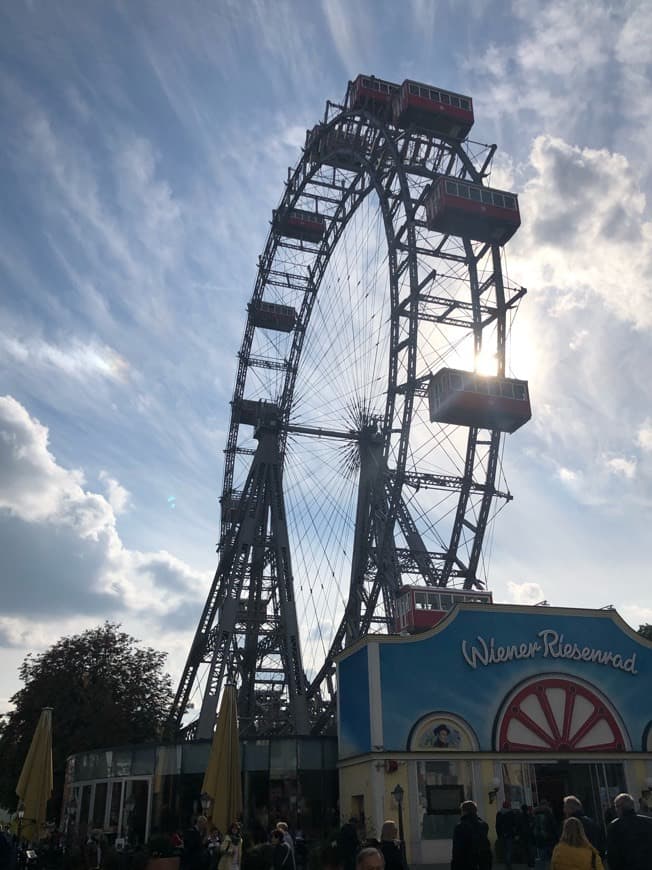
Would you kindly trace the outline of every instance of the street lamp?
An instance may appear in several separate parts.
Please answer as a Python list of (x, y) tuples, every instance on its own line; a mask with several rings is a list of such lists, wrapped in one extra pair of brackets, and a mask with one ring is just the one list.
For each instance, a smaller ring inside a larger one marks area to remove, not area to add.
[(17, 812), (18, 824), (17, 834), (18, 838), (19, 847), (21, 842), (22, 826), (25, 813), (24, 809), (24, 805), (22, 801), (21, 801), (18, 806)]
[(72, 823), (73, 831), (77, 812), (77, 802), (74, 793), (66, 805), (66, 836), (69, 837), (71, 825)]
[(405, 859), (406, 861), (403, 823), (403, 814), (402, 807), (404, 795), (404, 790), (399, 783), (397, 784), (391, 793), (398, 807), (398, 827), (401, 855), (405, 866)]
[(136, 801), (132, 792), (125, 802), (124, 810), (126, 815), (126, 831), (127, 836), (126, 838), (128, 844), (130, 842), (131, 826), (131, 818), (134, 811), (136, 805)]

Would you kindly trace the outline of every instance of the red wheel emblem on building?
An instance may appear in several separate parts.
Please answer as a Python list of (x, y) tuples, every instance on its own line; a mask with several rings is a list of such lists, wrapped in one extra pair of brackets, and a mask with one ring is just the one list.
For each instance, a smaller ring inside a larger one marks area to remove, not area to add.
[(561, 677), (549, 677), (531, 682), (516, 692), (508, 701), (498, 725), (498, 751), (554, 751), (563, 752), (625, 750), (626, 742), (622, 729), (612, 711), (598, 694), (586, 685)]

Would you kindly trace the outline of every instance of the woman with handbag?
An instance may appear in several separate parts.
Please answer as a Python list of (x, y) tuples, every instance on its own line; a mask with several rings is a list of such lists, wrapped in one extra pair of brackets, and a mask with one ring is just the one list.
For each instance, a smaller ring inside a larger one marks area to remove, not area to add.
[(551, 870), (604, 870), (600, 855), (587, 839), (581, 820), (570, 816), (564, 823), (561, 837), (559, 842), (552, 852)]
[(218, 866), (218, 870), (239, 870), (241, 861), (242, 847), (242, 838), (240, 832), (240, 827), (237, 822), (233, 822), (228, 832), (224, 837), (219, 847), (220, 855)]

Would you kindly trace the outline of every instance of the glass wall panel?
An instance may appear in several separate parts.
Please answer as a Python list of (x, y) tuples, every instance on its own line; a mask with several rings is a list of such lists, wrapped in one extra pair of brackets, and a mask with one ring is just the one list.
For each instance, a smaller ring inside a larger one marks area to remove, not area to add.
[(111, 783), (108, 829), (111, 833), (118, 834), (120, 830), (119, 820), (120, 816), (121, 797), (123, 786), (123, 781), (115, 781)]
[(252, 771), (267, 771), (269, 768), (269, 740), (258, 740), (256, 741), (248, 741), (241, 746), (244, 758), (244, 769)]
[(131, 775), (132, 755), (132, 751), (129, 749), (120, 749), (113, 752), (113, 766), (114, 776), (119, 777), (126, 777)]
[(100, 829), (104, 830), (105, 813), (107, 801), (108, 783), (106, 782), (96, 783), (95, 790), (95, 794), (91, 824), (92, 828)]
[(292, 739), (286, 740), (275, 740), (271, 741), (270, 750), (270, 771), (277, 772), (296, 773), (297, 767), (296, 741)]
[(127, 800), (131, 797), (134, 803), (133, 810), (128, 812), (126, 821), (128, 830), (128, 840), (130, 844), (135, 846), (144, 844), (146, 835), (147, 819), (147, 812), (149, 783), (144, 780), (134, 780), (127, 783), (128, 795)]
[(298, 741), (299, 756), (298, 761), (299, 770), (320, 770), (323, 766), (323, 761), (322, 744), (321, 740), (310, 740), (307, 739)]
[(159, 746), (156, 751), (156, 771), (157, 775), (175, 774), (181, 772), (182, 762), (182, 746)]
[(108, 776), (106, 760), (106, 754), (103, 750), (98, 752), (88, 752), (77, 756), (78, 761), (75, 776), (77, 781), (82, 780), (102, 779)]
[(132, 762), (132, 775), (150, 775), (154, 774), (156, 755), (156, 748), (152, 746), (136, 748), (133, 753)]
[(338, 754), (337, 739), (333, 738), (334, 739), (329, 739), (324, 742), (324, 768), (327, 770), (335, 771), (337, 767)]
[(78, 829), (81, 836), (84, 838), (88, 829), (91, 792), (92, 785), (84, 785), (81, 790), (81, 800), (79, 804), (79, 822)]
[(195, 744), (190, 744), (182, 746), (182, 771), (185, 773), (204, 773), (206, 768), (210, 751), (210, 742)]

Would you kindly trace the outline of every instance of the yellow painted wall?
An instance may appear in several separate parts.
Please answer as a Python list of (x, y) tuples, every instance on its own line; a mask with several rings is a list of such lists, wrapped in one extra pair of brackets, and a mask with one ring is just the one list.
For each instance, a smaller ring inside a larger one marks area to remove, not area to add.
[(398, 807), (391, 793), (400, 784), (404, 791), (403, 806), (403, 827), (409, 863), (410, 857), (410, 849), (409, 845), (411, 840), (408, 777), (408, 762), (400, 762), (396, 771), (391, 773), (385, 771), (384, 760), (369, 760), (353, 765), (340, 768), (340, 813), (342, 821), (348, 820), (352, 813), (353, 796), (364, 795), (365, 833), (367, 838), (380, 838), (382, 823), (388, 819), (393, 819), (398, 825), (399, 819)]

